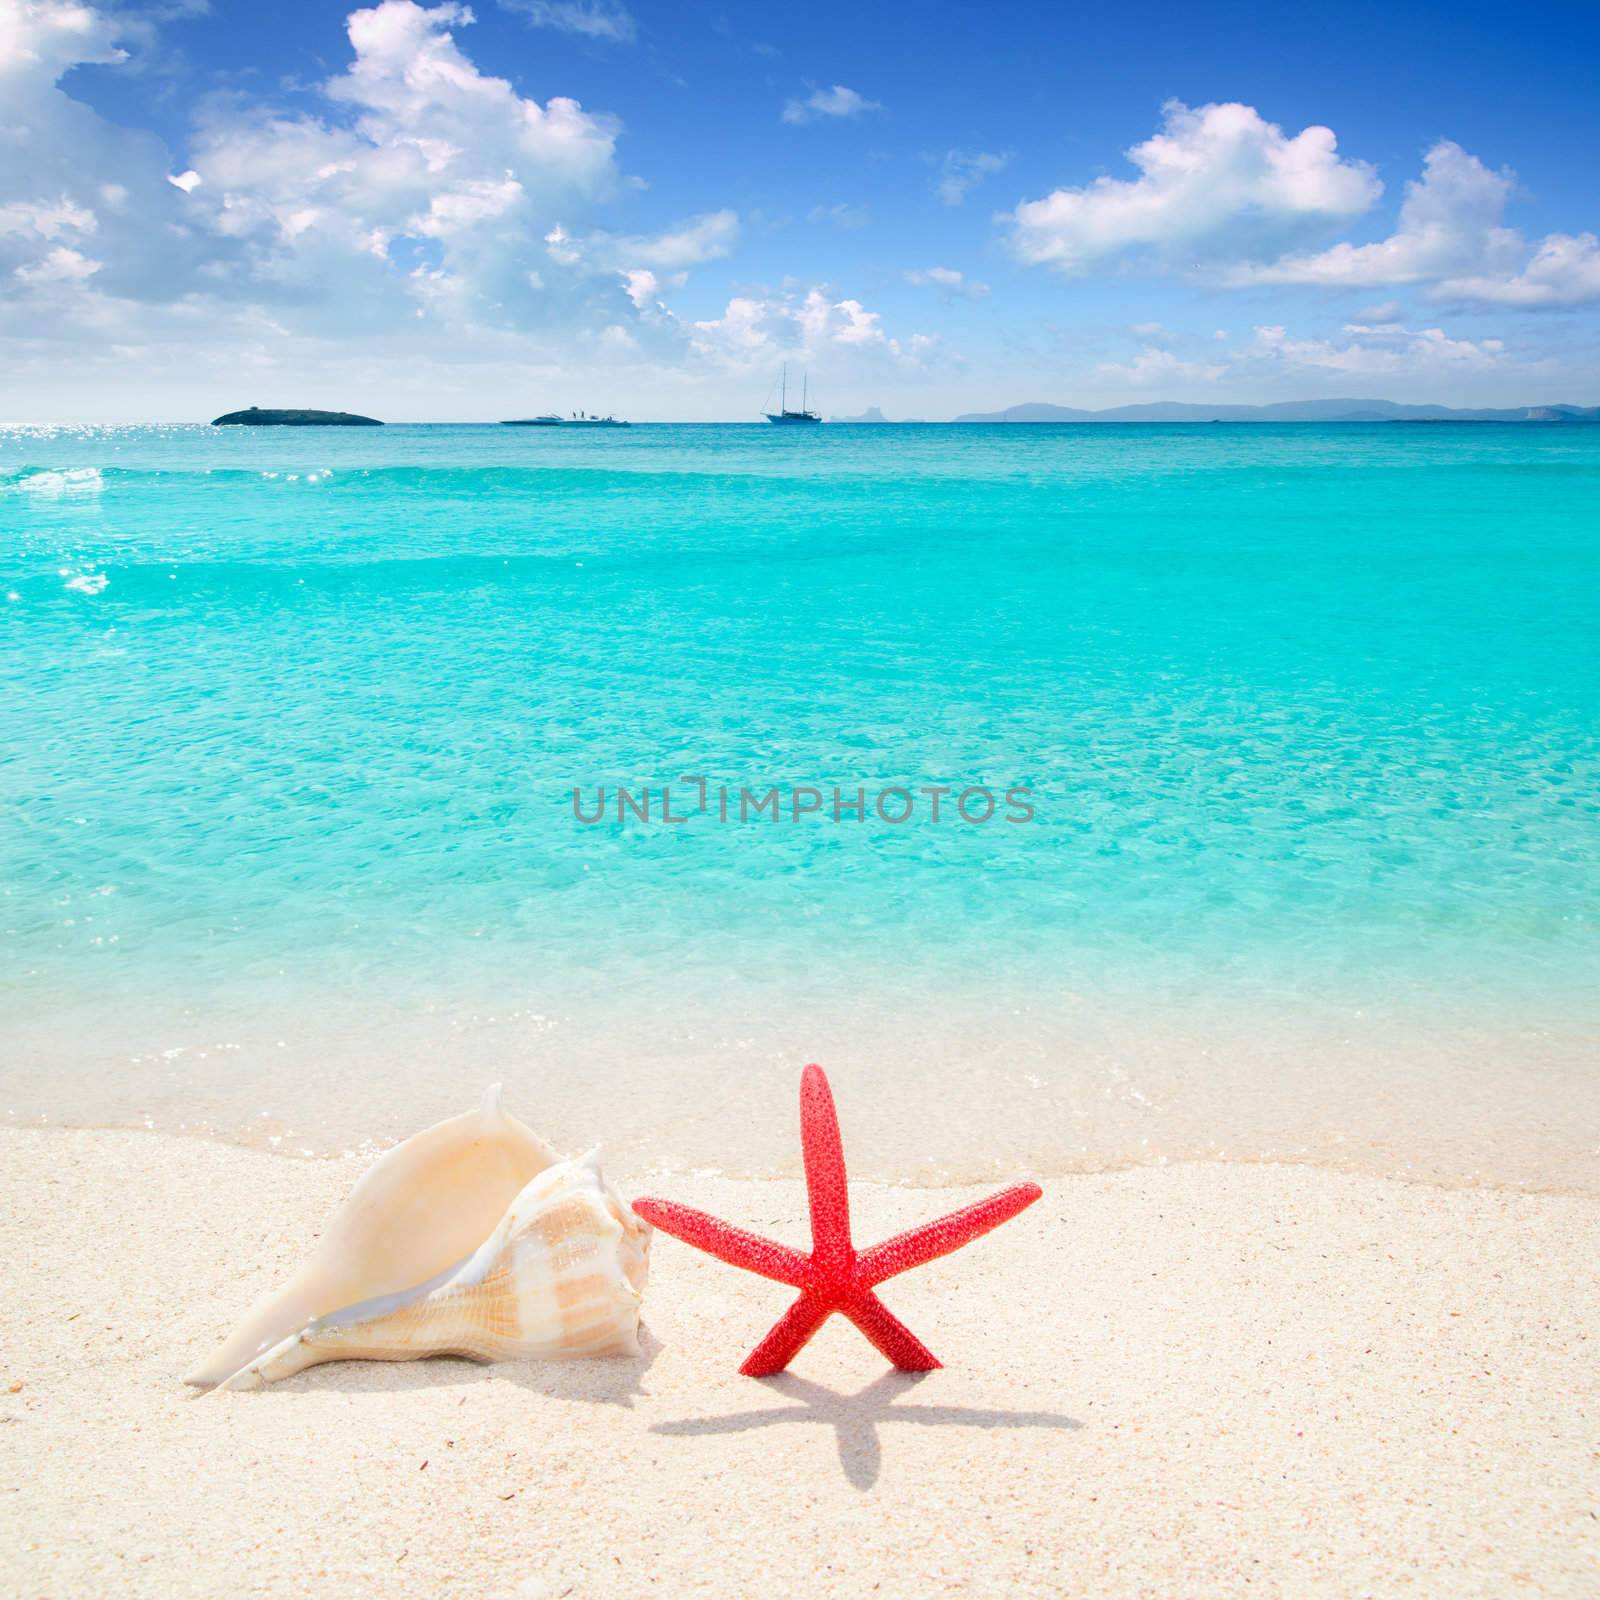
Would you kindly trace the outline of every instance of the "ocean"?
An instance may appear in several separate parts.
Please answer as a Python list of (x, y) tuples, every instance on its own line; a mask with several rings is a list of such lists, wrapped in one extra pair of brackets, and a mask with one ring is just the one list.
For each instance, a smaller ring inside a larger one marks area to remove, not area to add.
[(1600, 760), (1600, 427), (1329, 425), (656, 427), (584, 431), (441, 425), (375, 429), (9, 428), (0, 431), (0, 979), (0, 1111), (15, 1122), (131, 1125), (212, 1134), (308, 1156), (371, 1148), (470, 1103), (497, 1078), (512, 1109), (565, 1149), (602, 1143), (612, 1165), (767, 1175), (797, 1170), (793, 1092), (805, 1060), (829, 1067), (858, 1172), (912, 1183), (1187, 1159), (1302, 1160), (1452, 1183), (1600, 1188)]

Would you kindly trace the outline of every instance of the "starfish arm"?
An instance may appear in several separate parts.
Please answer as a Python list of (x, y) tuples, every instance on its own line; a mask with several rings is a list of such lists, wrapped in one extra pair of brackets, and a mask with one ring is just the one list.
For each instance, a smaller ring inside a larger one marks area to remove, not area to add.
[(809, 1265), (808, 1258), (796, 1250), (731, 1226), (707, 1213), (670, 1201), (642, 1197), (633, 1203), (634, 1212), (655, 1227), (727, 1263), (796, 1288), (804, 1281)]
[(765, 1377), (783, 1370), (815, 1333), (831, 1312), (831, 1308), (823, 1301), (803, 1292), (738, 1369), (744, 1376)]
[(871, 1286), (951, 1252), (1012, 1218), (1042, 1196), (1038, 1184), (1025, 1183), (1007, 1189), (931, 1223), (916, 1227), (862, 1252), (858, 1264), (858, 1280)]
[(841, 1267), (849, 1258), (852, 1252), (847, 1179), (838, 1120), (828, 1081), (820, 1066), (810, 1064), (804, 1069), (801, 1088), (801, 1127), (803, 1156), (813, 1235), (813, 1261), (825, 1268)]
[(845, 1308), (845, 1314), (879, 1351), (899, 1369), (905, 1371), (931, 1371), (939, 1368), (941, 1363), (882, 1303), (871, 1291)]

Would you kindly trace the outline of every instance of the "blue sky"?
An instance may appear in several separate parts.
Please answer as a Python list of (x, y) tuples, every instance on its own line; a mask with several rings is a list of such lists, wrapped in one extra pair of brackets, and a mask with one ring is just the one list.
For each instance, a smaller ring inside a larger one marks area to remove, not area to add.
[(1600, 147), (1600, 8), (1588, 3), (1382, 7), (833, 5), (731, 8), (589, 0), (485, 0), (481, 5), (191, 4), (115, 7), (59, 0), (0, 0), (0, 338), (14, 420), (190, 418), (243, 403), (340, 405), (400, 418), (470, 419), (535, 408), (613, 408), (635, 417), (749, 418), (783, 359), (810, 370), (825, 411), (938, 417), (1032, 399), (1093, 406), (1156, 398), (1245, 400), (1348, 394), (1461, 403), (1600, 402), (1600, 198), (1588, 153)]

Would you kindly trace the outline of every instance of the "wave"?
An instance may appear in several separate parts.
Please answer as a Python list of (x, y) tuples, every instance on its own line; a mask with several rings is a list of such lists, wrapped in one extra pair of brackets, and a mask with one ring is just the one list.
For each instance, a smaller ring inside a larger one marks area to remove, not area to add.
[[(72, 498), (127, 488), (159, 487), (175, 494), (216, 489), (483, 498), (537, 494), (691, 493), (700, 499), (719, 492), (764, 494), (851, 495), (862, 490), (907, 489), (937, 479), (944, 494), (961, 484), (978, 494), (997, 486), (1034, 491), (1104, 482), (1126, 489), (1126, 463), (1112, 455), (1099, 462), (1070, 458), (1044, 473), (1033, 453), (1021, 450), (1003, 456), (949, 455), (934, 463), (917, 456), (869, 457), (840, 452), (823, 467), (815, 459), (731, 453), (670, 465), (642, 454), (628, 463), (607, 459), (373, 464), (358, 466), (305, 463), (267, 467), (180, 465), (167, 467), (101, 464), (66, 467), (29, 463), (0, 472), (0, 492)], [(1481, 455), (1444, 459), (1433, 452), (1390, 452), (1370, 464), (1388, 480), (1427, 476), (1431, 484), (1513, 476), (1538, 480), (1594, 480), (1598, 464), (1588, 453), (1577, 451), (1530, 460)], [(1193, 492), (1197, 462), (1210, 469), (1199, 477), (1225, 489), (1264, 465), (1255, 454), (1225, 459), (1169, 452), (1163, 460), (1173, 492)], [(1274, 481), (1323, 478), (1331, 457), (1302, 449), (1295, 458), (1272, 461)]]
[[(701, 488), (724, 480), (772, 482), (778, 475), (769, 472), (627, 469), (563, 465), (502, 464), (430, 466), (397, 464), (359, 468), (311, 467), (262, 469), (220, 468), (148, 468), (113, 466), (54, 468), (30, 465), (0, 473), (0, 492), (67, 493), (133, 486), (159, 486), (177, 491), (215, 487), (294, 490), (332, 488), (383, 493), (409, 492), (494, 494), (535, 489), (544, 492), (565, 486), (590, 492), (613, 487), (637, 490), (641, 483), (681, 483)], [(840, 483), (841, 474), (828, 479)]]
[[(259, 484), (270, 483), (369, 483), (381, 486), (480, 480), (513, 482), (567, 478), (585, 485), (608, 480), (631, 484), (641, 478), (679, 479), (697, 483), (722, 477), (742, 478), (775, 476), (769, 469), (753, 470), (744, 462), (729, 461), (709, 470), (699, 465), (666, 467), (648, 464), (636, 466), (567, 462), (395, 463), (360, 466), (299, 465), (262, 468), (187, 466), (147, 467), (106, 464), (69, 468), (30, 463), (0, 473), (0, 485), (33, 476), (52, 475), (66, 479), (95, 474), (108, 480), (129, 481)], [(830, 473), (822, 482), (859, 474)]]
[(25, 467), (14, 472), (0, 475), (0, 491), (52, 496), (98, 494), (104, 487), (105, 469), (91, 466), (72, 468)]

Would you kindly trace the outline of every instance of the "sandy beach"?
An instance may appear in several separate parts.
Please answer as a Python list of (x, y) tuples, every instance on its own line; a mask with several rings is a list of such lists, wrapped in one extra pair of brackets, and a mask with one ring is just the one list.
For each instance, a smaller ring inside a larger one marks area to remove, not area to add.
[[(1592, 1595), (1600, 1591), (1600, 1203), (1589, 1197), (1425, 1187), (1304, 1167), (1194, 1164), (1052, 1180), (1032, 1211), (971, 1249), (897, 1281), (885, 1298), (947, 1363), (923, 1379), (894, 1375), (847, 1324), (831, 1323), (784, 1377), (759, 1383), (735, 1375), (738, 1361), (783, 1307), (785, 1292), (657, 1237), (643, 1361), (484, 1367), (458, 1361), (325, 1366), (258, 1393), (194, 1397), (179, 1380), (258, 1293), (282, 1278), (356, 1176), (353, 1162), (302, 1162), (201, 1140), (116, 1131), (5, 1131), (0, 1320), (0, 1587), (22, 1596), (253, 1594), (546, 1596), (717, 1595)], [(804, 1198), (798, 1184), (673, 1177), (660, 1190), (782, 1238), (804, 1239)], [(859, 1185), (854, 1204), (862, 1243), (964, 1202), (974, 1192)], [(657, 1188), (647, 1172), (610, 1174), (627, 1196)]]

